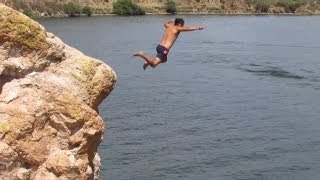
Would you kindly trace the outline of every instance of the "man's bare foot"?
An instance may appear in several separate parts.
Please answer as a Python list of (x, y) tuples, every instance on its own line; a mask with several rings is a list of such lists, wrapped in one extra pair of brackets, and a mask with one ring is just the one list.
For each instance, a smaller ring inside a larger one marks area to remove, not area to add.
[(144, 54), (144, 52), (142, 51), (140, 51), (132, 55), (135, 56), (140, 56)]
[(149, 65), (146, 61), (143, 66), (144, 71)]

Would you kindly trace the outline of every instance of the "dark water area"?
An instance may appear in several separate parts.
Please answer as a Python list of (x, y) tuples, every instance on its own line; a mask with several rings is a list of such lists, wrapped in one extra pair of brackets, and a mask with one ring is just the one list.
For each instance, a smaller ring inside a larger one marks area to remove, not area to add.
[(153, 180), (157, 179), (206, 180), (238, 180), (275, 179), (296, 180), (307, 179), (316, 180), (320, 178), (320, 65), (319, 61), (320, 51), (320, 17), (315, 16), (182, 16), (188, 25), (208, 25), (206, 30), (182, 33), (170, 52), (167, 62), (154, 69), (142, 70), (143, 61), (131, 55), (140, 49), (155, 56), (155, 48), (163, 34), (163, 22), (171, 16), (119, 17), (115, 16), (105, 17), (44, 19), (39, 21), (49, 32), (53, 32), (65, 42), (90, 56), (103, 60), (117, 72), (118, 81), (114, 90), (100, 106), (100, 114), (105, 121), (106, 130), (103, 141), (99, 148), (102, 164), (100, 179), (113, 180)]

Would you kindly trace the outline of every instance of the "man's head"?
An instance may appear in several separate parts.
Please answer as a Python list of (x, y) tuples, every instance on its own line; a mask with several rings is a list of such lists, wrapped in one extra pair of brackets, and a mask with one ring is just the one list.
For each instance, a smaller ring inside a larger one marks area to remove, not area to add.
[(181, 18), (176, 18), (174, 24), (176, 26), (184, 26), (184, 20)]

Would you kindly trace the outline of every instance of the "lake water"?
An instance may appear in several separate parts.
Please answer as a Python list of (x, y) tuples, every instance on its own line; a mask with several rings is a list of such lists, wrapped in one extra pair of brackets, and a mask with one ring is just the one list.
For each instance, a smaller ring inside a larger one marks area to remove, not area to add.
[(163, 21), (173, 16), (120, 17), (114, 16), (83, 18), (63, 18), (38, 20), (50, 31), (55, 34), (68, 44), (93, 57), (103, 60), (117, 72), (118, 81), (114, 90), (100, 106), (100, 113), (105, 121), (106, 129), (103, 141), (99, 148), (102, 164), (100, 179), (113, 180), (225, 180), (267, 180), (271, 179), (298, 180), (304, 179), (315, 180), (320, 178), (320, 45), (320, 16), (211, 16), (183, 16), (187, 25), (208, 25), (207, 30), (182, 33), (169, 53), (168, 62), (153, 69), (142, 70), (143, 60), (131, 55), (140, 49), (155, 56), (155, 48), (163, 34)]

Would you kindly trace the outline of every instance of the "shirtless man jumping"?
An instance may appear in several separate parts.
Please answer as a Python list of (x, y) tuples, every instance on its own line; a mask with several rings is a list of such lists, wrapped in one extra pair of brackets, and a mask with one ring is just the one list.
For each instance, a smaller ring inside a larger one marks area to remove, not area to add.
[(194, 27), (190, 26), (184, 26), (184, 20), (180, 18), (176, 18), (174, 22), (169, 20), (170, 21), (165, 22), (164, 26), (166, 27), (165, 33), (160, 43), (156, 48), (157, 53), (156, 57), (152, 57), (148, 55), (142, 51), (140, 51), (134, 54), (134, 56), (138, 56), (144, 59), (145, 61), (144, 66), (143, 64), (143, 69), (146, 69), (149, 65), (154, 68), (159, 64), (161, 63), (165, 63), (167, 60), (167, 56), (169, 52), (170, 49), (176, 40), (180, 33), (181, 32), (188, 31), (201, 30), (205, 28), (205, 26)]

